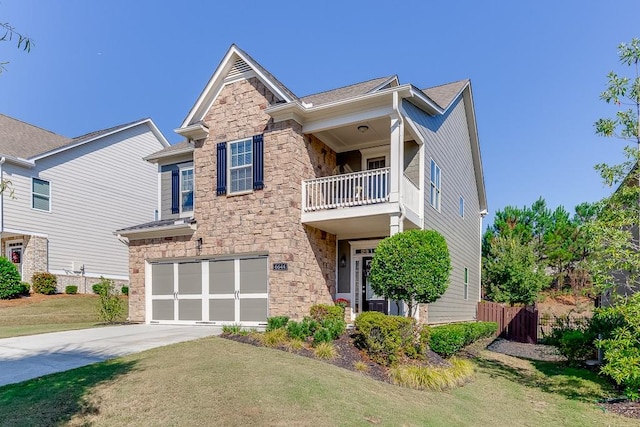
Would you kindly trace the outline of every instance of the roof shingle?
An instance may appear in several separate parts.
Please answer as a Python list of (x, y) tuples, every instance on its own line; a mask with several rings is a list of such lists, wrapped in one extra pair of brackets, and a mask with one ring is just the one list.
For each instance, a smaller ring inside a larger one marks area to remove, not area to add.
[(313, 94), (300, 98), (302, 102), (315, 106), (350, 98), (368, 93), (386, 81), (391, 79), (393, 76), (383, 77), (370, 80), (335, 89)]
[(56, 134), (52, 132), (2, 114), (0, 114), (0, 154), (26, 159), (37, 155), (41, 153), (56, 149), (73, 142), (72, 139)]

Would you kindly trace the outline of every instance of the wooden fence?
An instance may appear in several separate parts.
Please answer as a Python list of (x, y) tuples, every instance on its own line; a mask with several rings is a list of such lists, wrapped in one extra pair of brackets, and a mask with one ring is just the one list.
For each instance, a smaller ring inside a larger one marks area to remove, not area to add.
[(512, 307), (497, 303), (485, 301), (478, 302), (477, 317), (478, 321), (489, 321), (498, 323), (498, 335), (509, 340), (514, 341), (528, 343), (537, 343), (538, 321), (538, 312), (535, 306)]

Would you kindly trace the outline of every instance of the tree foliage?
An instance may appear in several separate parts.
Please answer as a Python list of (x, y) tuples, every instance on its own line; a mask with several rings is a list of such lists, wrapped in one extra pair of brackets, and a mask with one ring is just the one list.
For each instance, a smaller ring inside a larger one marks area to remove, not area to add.
[[(588, 275), (584, 271), (589, 239), (585, 225), (594, 217), (596, 210), (594, 204), (584, 203), (576, 207), (573, 216), (561, 205), (554, 210), (549, 209), (544, 199), (540, 198), (531, 205), (521, 208), (510, 206), (496, 212), (494, 223), (488, 228), (483, 237), (483, 265), (491, 265), (497, 269), (500, 262), (504, 262), (508, 259), (504, 257), (497, 259), (498, 254), (503, 254), (507, 251), (518, 251), (517, 257), (522, 260), (526, 259), (533, 277), (538, 272), (547, 272), (551, 278), (547, 283), (554, 284), (556, 288), (562, 288), (567, 284), (576, 290), (588, 286)], [(529, 247), (533, 254), (533, 262), (529, 262), (529, 258), (524, 256), (520, 246)], [(496, 287), (495, 278), (484, 275), (484, 287), (487, 288), (489, 281)], [(509, 258), (509, 262), (515, 262), (515, 258)], [(505, 240), (513, 241), (507, 246)]]
[(535, 301), (540, 290), (551, 280), (537, 264), (533, 246), (523, 243), (513, 236), (498, 236), (491, 240), (483, 266), (483, 282), (485, 289), (485, 294), (491, 301), (513, 304), (530, 304)]
[(595, 284), (602, 293), (612, 293), (614, 289), (621, 294), (631, 293), (637, 287), (640, 277), (640, 247), (638, 243), (638, 228), (640, 213), (640, 170), (638, 166), (640, 147), (640, 124), (638, 120), (640, 109), (640, 74), (638, 69), (640, 60), (640, 39), (634, 38), (629, 44), (623, 43), (618, 46), (618, 56), (621, 64), (632, 69), (633, 77), (622, 76), (613, 71), (609, 73), (607, 87), (600, 95), (600, 99), (615, 106), (618, 110), (614, 117), (600, 119), (594, 124), (596, 134), (605, 137), (612, 137), (623, 140), (626, 144), (623, 150), (626, 160), (618, 165), (597, 164), (596, 168), (606, 185), (617, 188), (612, 195), (599, 202), (597, 219), (590, 224), (591, 243), (590, 248), (591, 253), (590, 262)]
[(417, 303), (431, 303), (438, 299), (447, 289), (451, 267), (448, 248), (444, 237), (435, 230), (408, 230), (387, 238), (380, 242), (373, 258), (369, 275), (372, 289), (375, 293), (389, 299), (406, 302), (408, 309), (407, 315), (412, 316)]
[[(4, 23), (0, 22), (0, 41), (9, 42), (17, 39), (17, 48), (30, 53), (31, 48), (34, 44), (32, 39), (25, 35), (19, 32), (12, 26), (8, 23)], [(0, 62), (0, 73), (5, 70), (5, 65), (9, 62)]]

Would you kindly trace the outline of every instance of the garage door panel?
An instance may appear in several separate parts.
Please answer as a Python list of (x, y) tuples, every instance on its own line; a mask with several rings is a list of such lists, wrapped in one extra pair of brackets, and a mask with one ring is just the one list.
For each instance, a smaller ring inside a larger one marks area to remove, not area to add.
[(235, 290), (235, 279), (234, 260), (225, 260), (223, 261), (211, 261), (209, 264), (209, 294), (232, 294)]
[(255, 299), (240, 299), (240, 322), (265, 322), (267, 318), (267, 298), (257, 298)]
[(174, 267), (173, 264), (152, 264), (152, 295), (172, 295), (174, 292), (174, 282), (173, 271)]
[(153, 320), (175, 320), (174, 305), (174, 300), (152, 300), (152, 316)]
[(178, 264), (178, 293), (180, 294), (187, 295), (202, 294), (202, 262), (192, 262), (190, 263), (182, 263)]
[(212, 321), (224, 321), (235, 322), (235, 299), (231, 298), (229, 299), (209, 299), (209, 319)]
[(192, 300), (182, 300), (178, 301), (178, 306), (179, 320), (192, 321), (202, 321), (202, 303), (200, 299), (194, 299)]
[(267, 258), (258, 258), (256, 259), (240, 259), (240, 293), (267, 293)]

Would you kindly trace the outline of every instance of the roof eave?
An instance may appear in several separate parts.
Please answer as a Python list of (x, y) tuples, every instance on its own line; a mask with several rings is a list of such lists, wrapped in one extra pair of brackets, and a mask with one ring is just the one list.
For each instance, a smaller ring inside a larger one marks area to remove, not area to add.
[(11, 164), (18, 166), (27, 168), (31, 168), (35, 167), (35, 162), (33, 161), (17, 157), (3, 154), (0, 153), (0, 164), (5, 163), (5, 162)]
[(147, 161), (151, 163), (157, 163), (161, 160), (173, 157), (175, 157), (187, 154), (192, 154), (195, 148), (191, 147), (190, 148), (186, 148), (165, 153), (153, 154), (143, 158), (143, 160)]
[(194, 124), (187, 126), (174, 129), (174, 133), (175, 132), (184, 137), (191, 140), (196, 140), (205, 139), (209, 134), (209, 129), (202, 123), (199, 122)]
[(464, 97), (466, 113), (472, 147), (472, 159), (473, 159), (479, 202), (480, 212), (487, 212), (488, 208), (485, 183), (479, 141), (476, 118), (470, 81), (468, 81), (461, 91), (462, 96)]
[(196, 223), (185, 222), (180, 224), (173, 224), (164, 226), (149, 228), (145, 228), (130, 230), (119, 230), (114, 232), (113, 234), (119, 237), (124, 237), (130, 240), (138, 240), (142, 239), (164, 237), (185, 236), (192, 235), (196, 230)]

